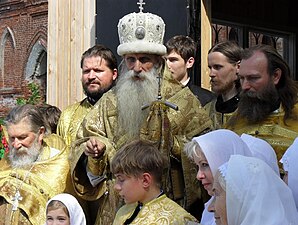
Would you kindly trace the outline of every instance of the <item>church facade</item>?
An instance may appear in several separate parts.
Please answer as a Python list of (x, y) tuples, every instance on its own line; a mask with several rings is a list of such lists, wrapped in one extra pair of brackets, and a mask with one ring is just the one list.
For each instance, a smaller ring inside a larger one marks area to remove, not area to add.
[(10, 108), (16, 105), (18, 98), (26, 98), (30, 93), (29, 83), (35, 82), (40, 88), (40, 92), (41, 102), (45, 97), (47, 75), (47, 36), (48, 14), (48, 1), (44, 0), (0, 0), (0, 118), (5, 116)]

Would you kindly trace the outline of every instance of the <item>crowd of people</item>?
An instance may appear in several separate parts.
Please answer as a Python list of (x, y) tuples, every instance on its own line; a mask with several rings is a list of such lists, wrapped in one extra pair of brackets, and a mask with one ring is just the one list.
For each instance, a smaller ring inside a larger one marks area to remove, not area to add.
[(208, 51), (208, 66), (210, 70), (211, 91), (195, 85), (190, 74), (196, 58), (197, 43), (188, 36), (180, 35), (174, 36), (164, 44), (165, 25), (162, 18), (152, 13), (145, 13), (141, 10), (137, 13), (131, 13), (121, 18), (118, 23), (119, 45), (116, 52), (123, 58), (119, 65), (111, 49), (99, 44), (91, 47), (81, 55), (81, 82), (86, 98), (69, 106), (62, 111), (57, 106), (45, 105), (40, 106), (27, 104), (14, 107), (4, 120), (4, 124), (1, 128), (3, 149), (0, 159), (0, 225), (51, 225), (55, 224), (72, 225), (174, 224), (231, 225), (298, 225), (298, 120), (297, 87), (287, 63), (271, 45), (258, 45), (244, 49), (232, 41), (219, 42)]

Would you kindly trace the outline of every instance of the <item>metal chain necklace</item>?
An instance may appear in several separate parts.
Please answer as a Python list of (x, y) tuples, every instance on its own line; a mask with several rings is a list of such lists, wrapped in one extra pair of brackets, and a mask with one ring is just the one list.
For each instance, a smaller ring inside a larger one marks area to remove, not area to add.
[[(16, 192), (14, 196), (13, 196), (11, 200), (12, 200), (12, 211), (16, 211), (17, 210), (19, 205), (19, 201), (20, 201), (24, 198), (21, 195), (19, 190), (22, 188), (24, 182), (26, 182), (27, 178), (29, 178), (30, 173), (33, 168), (35, 165), (34, 163), (29, 170), (27, 172), (24, 177), (23, 182), (21, 179), (20, 182), (17, 188), (16, 187)], [(18, 175), (17, 170), (16, 172), (16, 176), (17, 180), (19, 178)]]
[[(20, 179), (20, 183), (19, 184), (17, 188), (16, 186), (16, 191), (14, 196), (11, 198), (12, 202), (12, 211), (16, 211), (18, 209), (19, 205), (19, 201), (22, 201), (23, 198), (20, 193), (20, 189), (21, 189), (23, 185), (30, 176), (30, 174), (32, 170), (35, 165), (35, 163), (39, 161), (41, 157), (42, 153), (43, 152), (41, 152), (35, 161), (25, 175), (23, 180)], [(17, 169), (16, 171), (16, 176), (17, 180), (19, 178), (18, 176)]]

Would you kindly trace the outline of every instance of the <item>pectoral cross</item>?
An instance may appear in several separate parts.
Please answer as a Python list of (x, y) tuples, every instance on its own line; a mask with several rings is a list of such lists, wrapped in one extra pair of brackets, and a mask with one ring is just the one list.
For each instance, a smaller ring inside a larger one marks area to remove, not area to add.
[(13, 201), (12, 206), (12, 211), (16, 211), (17, 210), (19, 205), (19, 200), (20, 202), (23, 198), (20, 194), (19, 190), (17, 190), (14, 197), (11, 199)]
[(144, 0), (138, 0), (140, 1), (136, 3), (139, 5), (140, 12), (143, 12), (143, 8), (144, 10), (143, 5), (145, 5), (145, 2), (142, 1)]
[(158, 81), (158, 93), (157, 100), (161, 100), (162, 99), (161, 92), (161, 83), (162, 77), (160, 73), (159, 73), (157, 77)]

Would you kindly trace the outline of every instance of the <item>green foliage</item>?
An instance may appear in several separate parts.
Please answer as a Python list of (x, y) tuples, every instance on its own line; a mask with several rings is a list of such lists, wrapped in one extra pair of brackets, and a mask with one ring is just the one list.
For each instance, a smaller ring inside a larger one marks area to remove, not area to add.
[(39, 85), (33, 82), (31, 83), (29, 83), (28, 86), (30, 90), (31, 94), (28, 98), (19, 98), (16, 100), (18, 105), (29, 104), (34, 104), (32, 105), (38, 104), (41, 98), (40, 94)]
[(8, 154), (9, 150), (8, 142), (7, 141), (5, 137), (2, 125), (0, 125), (0, 161), (3, 157), (4, 159), (4, 156)]

